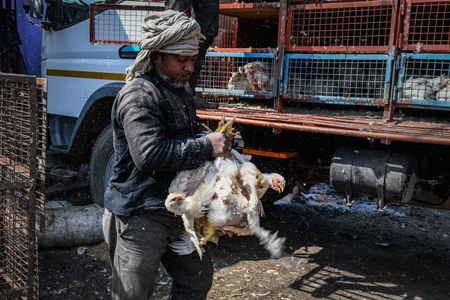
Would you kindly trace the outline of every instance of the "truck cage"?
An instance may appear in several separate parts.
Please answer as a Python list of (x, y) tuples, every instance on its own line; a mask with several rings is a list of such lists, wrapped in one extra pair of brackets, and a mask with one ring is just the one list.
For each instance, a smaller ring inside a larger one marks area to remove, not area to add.
[[(219, 33), (206, 56), (197, 89), (209, 101), (224, 104), (218, 110), (199, 110), (198, 115), (204, 120), (219, 121), (224, 113), (227, 118), (236, 117), (236, 122), (251, 125), (271, 127), (277, 130), (292, 130), (379, 139), (388, 145), (392, 140), (411, 142), (450, 145), (450, 126), (445, 113), (450, 111), (450, 63), (450, 44), (447, 30), (450, 26), (450, 0), (436, 0), (306, 1), (256, 1), (245, 3), (233, 0), (221, 0)], [(375, 116), (325, 116), (315, 115), (293, 107), (299, 107), (302, 103), (310, 105), (340, 106), (347, 109), (365, 107), (375, 109)], [(118, 18), (110, 19), (104, 15), (107, 10), (116, 11), (110, 15), (122, 14), (131, 8), (118, 5), (95, 4), (91, 6), (91, 28), (109, 28), (99, 23), (108, 20), (109, 24)], [(412, 117), (402, 118), (397, 115), (412, 112), (413, 116), (419, 110), (438, 112), (441, 117), (430, 121)], [(96, 41), (106, 43), (138, 44), (139, 37), (138, 33), (132, 40), (128, 37), (122, 41), (102, 39), (96, 34)], [(246, 107), (233, 108), (233, 103), (245, 101), (258, 103), (258, 109)], [(260, 82), (250, 83), (249, 71), (255, 69)], [(153, 6), (145, 6), (145, 13), (160, 9)], [(259, 106), (261, 100), (266, 106)]]

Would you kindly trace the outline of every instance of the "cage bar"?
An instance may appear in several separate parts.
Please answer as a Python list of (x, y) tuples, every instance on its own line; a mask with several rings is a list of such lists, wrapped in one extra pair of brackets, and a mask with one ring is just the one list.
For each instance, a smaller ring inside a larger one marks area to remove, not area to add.
[(392, 69), (392, 58), (388, 55), (362, 54), (351, 55), (337, 54), (287, 54), (285, 58), (284, 80), (281, 93), (284, 99), (294, 100), (308, 102), (338, 104), (383, 105), (389, 102), (390, 84), (390, 80)]
[(394, 34), (396, 29), (397, 13), (398, 8), (394, 0), (342, 2), (289, 5), (286, 38), (286, 50), (307, 53), (317, 52), (324, 53), (388, 53), (394, 49), (395, 43)]
[(444, 54), (414, 54), (402, 53), (397, 60), (399, 71), (397, 85), (398, 89), (394, 95), (397, 107), (404, 107), (446, 110), (450, 110), (450, 58)]
[(403, 39), (401, 47), (403, 51), (419, 53), (422, 52), (450, 52), (450, 1), (446, 0), (404, 0), (405, 13), (403, 15)]

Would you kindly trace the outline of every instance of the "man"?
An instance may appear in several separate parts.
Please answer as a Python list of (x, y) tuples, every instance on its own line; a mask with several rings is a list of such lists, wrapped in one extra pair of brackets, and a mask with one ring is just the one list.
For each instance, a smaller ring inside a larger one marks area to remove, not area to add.
[(114, 140), (115, 158), (114, 173), (105, 192), (105, 213), (103, 217), (103, 231), (108, 245), (112, 269), (112, 300), (147, 299), (151, 297), (158, 268), (161, 262), (174, 281), (169, 299), (205, 299), (212, 284), (213, 269), (209, 251), (205, 252), (201, 260), (196, 253), (181, 256), (172, 251), (170, 243), (179, 239), (185, 229), (181, 218), (167, 211), (164, 204), (170, 183), (178, 171), (197, 167), (205, 160), (220, 156), (231, 157), (232, 136), (216, 133), (204, 133), (196, 113), (193, 97), (188, 90), (188, 80), (193, 71), (198, 49), (198, 39), (201, 35), (199, 24), (183, 13), (168, 10), (146, 16), (142, 28), (141, 50), (133, 64), (127, 70), (127, 82), (115, 99), (111, 114)]
[(195, 65), (194, 71), (189, 80), (189, 83), (192, 90), (197, 108), (217, 108), (219, 104), (213, 103), (209, 103), (199, 96), (195, 95), (195, 90), (202, 66), (207, 50), (212, 44), (218, 33), (219, 19), (219, 0), (165, 0), (165, 5), (166, 9), (174, 10), (185, 13), (186, 15), (190, 16), (193, 9), (195, 19), (200, 25), (202, 34), (204, 38), (200, 38), (198, 47), (199, 51)]

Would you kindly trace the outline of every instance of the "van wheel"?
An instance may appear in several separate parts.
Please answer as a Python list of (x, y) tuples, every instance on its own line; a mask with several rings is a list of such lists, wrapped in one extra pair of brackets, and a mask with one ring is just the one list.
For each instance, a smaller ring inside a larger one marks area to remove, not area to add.
[(103, 207), (104, 205), (104, 193), (108, 184), (108, 182), (113, 173), (114, 161), (113, 134), (112, 126), (108, 125), (98, 137), (94, 145), (91, 155), (89, 173), (91, 195), (93, 202)]

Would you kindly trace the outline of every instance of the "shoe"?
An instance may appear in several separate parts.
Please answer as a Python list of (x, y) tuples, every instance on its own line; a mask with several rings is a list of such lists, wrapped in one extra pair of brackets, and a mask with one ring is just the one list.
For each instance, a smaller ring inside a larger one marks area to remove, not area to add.
[(217, 109), (219, 105), (217, 104), (219, 103), (212, 103), (208, 102), (201, 97), (198, 97), (198, 96), (194, 98), (195, 103), (195, 107), (198, 109)]

